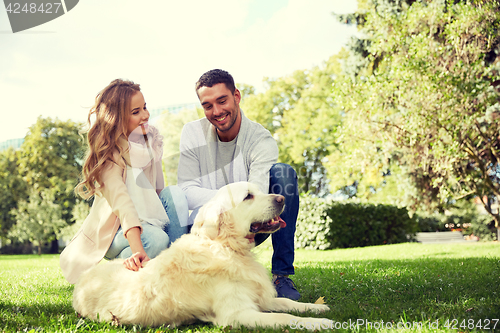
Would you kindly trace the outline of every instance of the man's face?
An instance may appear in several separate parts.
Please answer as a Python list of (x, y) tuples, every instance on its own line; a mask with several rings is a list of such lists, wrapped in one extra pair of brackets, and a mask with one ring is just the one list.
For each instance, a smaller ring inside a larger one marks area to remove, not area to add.
[(231, 141), (237, 136), (241, 123), (241, 118), (239, 114), (239, 105), (241, 97), (239, 90), (236, 88), (233, 95), (223, 82), (210, 87), (202, 87), (197, 91), (200, 102), (204, 110), (206, 118), (216, 127), (219, 137), (221, 141)]

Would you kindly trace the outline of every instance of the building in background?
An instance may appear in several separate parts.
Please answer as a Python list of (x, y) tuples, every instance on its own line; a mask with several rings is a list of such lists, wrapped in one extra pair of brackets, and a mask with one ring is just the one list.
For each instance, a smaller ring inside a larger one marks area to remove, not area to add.
[(24, 138), (19, 138), (17, 139), (10, 139), (0, 143), (0, 151), (2, 151), (11, 147), (14, 149), (18, 149), (22, 144), (24, 142)]
[(196, 110), (196, 108), (200, 106), (199, 103), (186, 103), (182, 104), (178, 104), (162, 107), (149, 110), (151, 119), (160, 115), (164, 112), (167, 111), (172, 114), (176, 114), (183, 110)]

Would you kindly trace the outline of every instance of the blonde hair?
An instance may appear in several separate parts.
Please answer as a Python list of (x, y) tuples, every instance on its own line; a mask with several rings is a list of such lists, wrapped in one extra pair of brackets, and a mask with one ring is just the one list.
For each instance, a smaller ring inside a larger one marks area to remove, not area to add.
[[(116, 79), (97, 94), (94, 105), (90, 110), (88, 118), (89, 130), (83, 133), (86, 134), (88, 146), (86, 157), (83, 165), (80, 183), (75, 187), (75, 193), (86, 199), (90, 198), (95, 194), (98, 187), (103, 185), (101, 182), (101, 174), (105, 166), (105, 161), (112, 160), (113, 152), (118, 151), (122, 156), (123, 152), (118, 142), (120, 138), (127, 140), (127, 126), (130, 116), (130, 105), (132, 96), (140, 91), (140, 85), (130, 81), (120, 79)], [(95, 120), (93, 124), (91, 122), (91, 117), (95, 114)]]

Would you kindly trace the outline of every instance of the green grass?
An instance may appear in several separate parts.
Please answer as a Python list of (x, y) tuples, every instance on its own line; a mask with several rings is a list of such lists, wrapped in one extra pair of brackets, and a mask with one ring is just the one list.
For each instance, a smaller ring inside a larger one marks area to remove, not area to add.
[[(325, 251), (313, 251), (297, 250), (295, 259), (296, 273), (293, 279), (302, 295), (301, 302), (313, 302), (322, 295), (332, 310), (320, 316), (329, 318), (352, 329), (359, 319), (360, 325), (355, 329), (361, 331), (398, 331), (387, 329), (377, 329), (381, 325), (386, 328), (389, 322), (395, 329), (398, 324), (406, 324), (406, 332), (435, 332), (500, 331), (500, 322), (496, 323), (493, 319), (500, 319), (500, 243), (486, 243), (425, 245), (414, 243)], [(78, 318), (71, 306), (73, 287), (64, 280), (58, 265), (58, 255), (0, 256), (0, 332), (157, 332), (161, 331), (176, 332), (249, 332), (245, 329), (218, 328), (208, 324), (185, 326), (178, 329), (141, 327), (128, 325), (116, 327), (106, 323), (98, 323)], [(270, 267), (271, 252), (267, 244), (255, 250), (260, 262)], [(478, 328), (489, 320), (489, 330)], [(283, 328), (283, 332), (293, 332), (292, 328)], [(261, 329), (260, 333), (274, 331)]]

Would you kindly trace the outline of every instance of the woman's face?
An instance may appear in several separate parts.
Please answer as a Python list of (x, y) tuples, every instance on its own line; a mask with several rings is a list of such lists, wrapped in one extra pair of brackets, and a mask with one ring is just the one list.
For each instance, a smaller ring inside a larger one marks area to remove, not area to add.
[(141, 136), (147, 134), (149, 130), (148, 122), (150, 114), (146, 107), (146, 103), (142, 92), (138, 91), (131, 97), (130, 110), (130, 116), (127, 129), (127, 136)]

